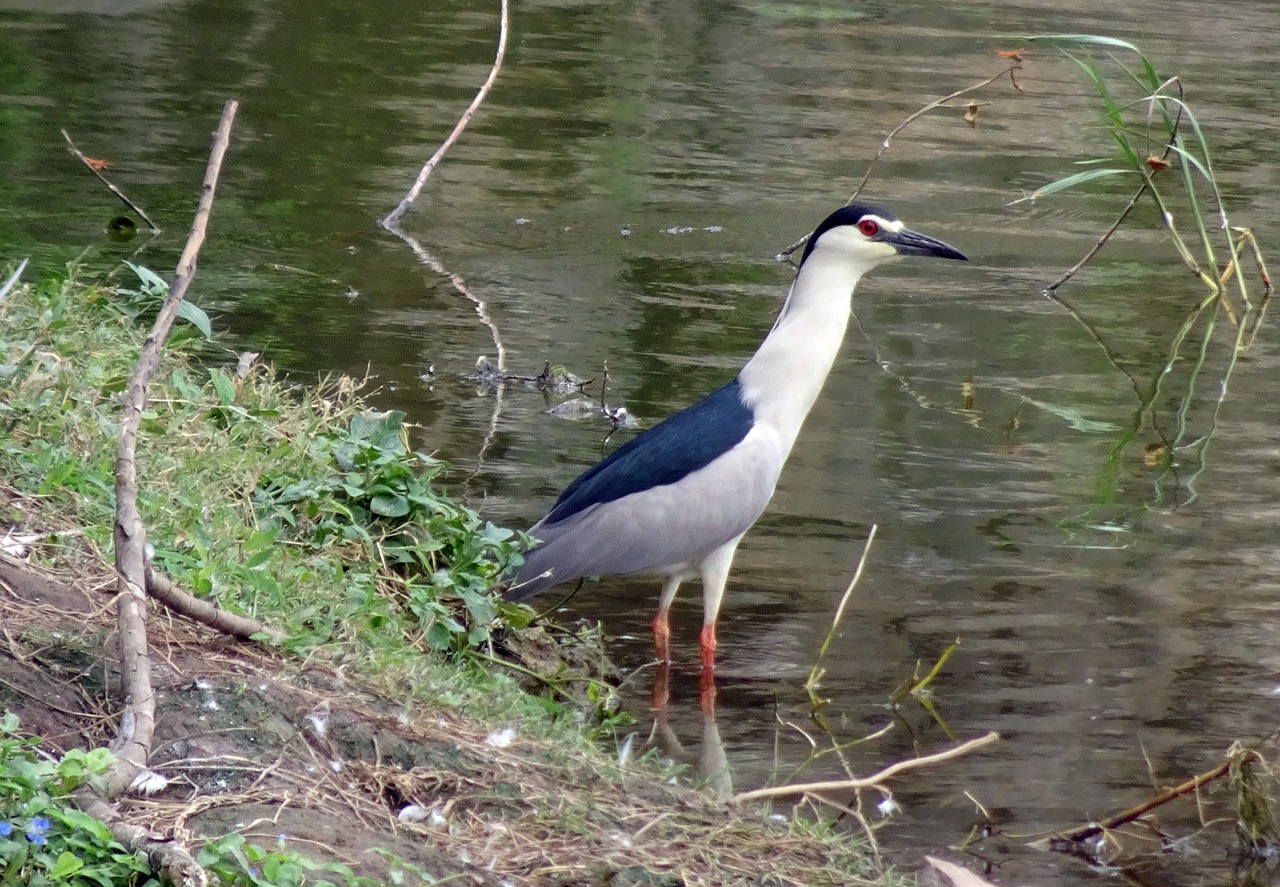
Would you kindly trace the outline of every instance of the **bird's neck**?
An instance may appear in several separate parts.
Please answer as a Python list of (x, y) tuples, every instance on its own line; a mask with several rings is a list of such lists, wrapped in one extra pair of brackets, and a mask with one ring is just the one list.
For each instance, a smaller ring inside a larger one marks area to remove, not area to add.
[(743, 401), (754, 410), (756, 422), (769, 424), (780, 435), (785, 451), (789, 451), (806, 417), (818, 396), (837, 355), (847, 327), (853, 291), (860, 277), (860, 270), (837, 258), (830, 258), (816, 251), (804, 263), (794, 281), (778, 320), (756, 353), (739, 373)]

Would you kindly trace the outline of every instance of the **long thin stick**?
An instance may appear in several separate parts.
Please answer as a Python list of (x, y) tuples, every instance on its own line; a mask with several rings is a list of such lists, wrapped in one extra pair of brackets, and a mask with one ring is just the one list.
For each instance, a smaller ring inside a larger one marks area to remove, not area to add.
[(508, 34), (508, 0), (501, 0), (500, 36), (494, 63), (488, 76), (475, 97), (461, 117), (450, 134), (423, 167), (409, 192), (396, 208), (382, 220), (381, 225), (388, 230), (394, 229), (416, 199), (430, 174), (446, 152), (457, 140), (495, 81), (504, 59)]
[(898, 762), (869, 777), (825, 782), (805, 783), (763, 788), (737, 794), (731, 799), (735, 802), (742, 802), (792, 796), (800, 794), (855, 790), (877, 786), (900, 773), (957, 758), (998, 741), (1000, 737), (995, 731), (942, 752)]
[[(888, 150), (892, 140), (896, 135), (921, 116), (942, 106), (949, 102), (966, 94), (984, 88), (1007, 74), (1016, 89), (1022, 91), (1015, 78), (1014, 72), (1021, 69), (1022, 65), (1020, 59), (1013, 59), (1008, 67), (983, 81), (958, 90), (944, 97), (929, 103), (907, 117), (885, 136), (877, 152), (869, 163), (863, 176), (858, 185), (845, 204), (850, 205), (863, 191), (877, 162)], [(799, 240), (780, 252), (781, 257), (790, 256), (794, 251), (807, 242), (809, 234)]]
[(155, 700), (151, 685), (145, 618), (147, 603), (145, 591), (146, 533), (137, 504), (137, 467), (135, 455), (142, 414), (146, 406), (150, 379), (159, 363), (161, 352), (195, 272), (196, 258), (203, 243), (221, 163), (229, 142), (230, 130), (238, 104), (228, 100), (214, 138), (199, 205), (169, 293), (145, 341), (126, 393), (115, 463), (117, 505), (114, 528), (121, 666), (125, 704), (119, 733), (112, 745), (118, 759), (108, 775), (109, 792), (113, 796), (123, 790), (147, 761), (154, 726)]
[(65, 128), (60, 130), (69, 147), (70, 151), (81, 160), (84, 165), (98, 178), (127, 206), (137, 213), (144, 220), (154, 233), (160, 233), (160, 230), (145, 212), (102, 174), (97, 165), (89, 160), (75, 145)]
[(844, 610), (864, 570), (878, 526), (873, 524), (870, 529), (860, 558), (853, 575), (838, 604), (832, 623), (816, 657), (805, 686), (813, 702), (817, 703), (815, 688), (825, 673), (820, 665), (835, 635), (842, 620)]
[(30, 258), (24, 258), (17, 268), (0, 288), (0, 303), (2, 303), (10, 291), (17, 283), (28, 264)]

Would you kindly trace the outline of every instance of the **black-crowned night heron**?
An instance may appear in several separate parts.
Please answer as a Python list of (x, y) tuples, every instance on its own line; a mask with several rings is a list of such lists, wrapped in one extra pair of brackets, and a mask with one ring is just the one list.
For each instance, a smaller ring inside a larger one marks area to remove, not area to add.
[(529, 551), (505, 595), (518, 601), (558, 584), (590, 576), (653, 574), (665, 579), (653, 628), (659, 660), (670, 662), (668, 611), (682, 581), (700, 576), (704, 595), (704, 620), (700, 638), (703, 667), (714, 668), (715, 625), (731, 563), (740, 540), (766, 508), (793, 444), (838, 354), (850, 313), (853, 290), (864, 274), (903, 255), (965, 260), (963, 253), (940, 241), (908, 229), (888, 209), (851, 204), (826, 217), (809, 238), (787, 298), (771, 332), (734, 380), (625, 444), (571, 483), (543, 519), (528, 531), (541, 543)]

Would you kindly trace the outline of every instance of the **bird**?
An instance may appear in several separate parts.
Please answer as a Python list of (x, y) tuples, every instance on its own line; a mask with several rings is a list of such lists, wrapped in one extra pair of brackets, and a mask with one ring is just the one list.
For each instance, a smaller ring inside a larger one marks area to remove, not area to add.
[(866, 272), (898, 258), (916, 256), (967, 261), (965, 254), (942, 241), (907, 228), (890, 210), (873, 205), (849, 204), (828, 215), (809, 235), (783, 307), (759, 348), (732, 380), (619, 447), (568, 485), (545, 516), (527, 531), (535, 541), (503, 592), (506, 599), (519, 602), (558, 584), (593, 576), (656, 574), (663, 581), (653, 631), (658, 662), (671, 663), (669, 610), (683, 581), (700, 577), (703, 591), (703, 622), (699, 640), (703, 673), (714, 672), (717, 619), (733, 559), (740, 541), (765, 510), (799, 432), (838, 355), (852, 307), (853, 291)]

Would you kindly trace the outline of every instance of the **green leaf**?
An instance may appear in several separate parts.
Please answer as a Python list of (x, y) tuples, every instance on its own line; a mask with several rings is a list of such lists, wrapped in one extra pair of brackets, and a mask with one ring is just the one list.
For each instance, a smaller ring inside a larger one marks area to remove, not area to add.
[(136, 274), (142, 283), (144, 292), (162, 296), (168, 293), (169, 283), (147, 268), (125, 260), (125, 264)]
[(352, 417), (350, 431), (352, 439), (365, 442), (386, 453), (397, 455), (408, 454), (408, 449), (404, 444), (402, 433), (406, 413), (398, 410), (383, 412), (369, 411)]
[(206, 312), (198, 306), (185, 300), (180, 303), (178, 310), (178, 315), (196, 327), (206, 339), (212, 339), (211, 322)]
[(1122, 49), (1135, 53), (1141, 57), (1142, 54), (1134, 44), (1115, 38), (1101, 35), (1083, 34), (1057, 34), (1053, 35), (1040, 35), (1026, 36), (1020, 39), (1028, 41), (1047, 42), (1059, 45), (1097, 46)]
[(220, 405), (225, 406), (231, 405), (235, 399), (235, 388), (234, 384), (228, 376), (220, 371), (215, 370), (210, 372), (210, 380), (218, 397)]
[(403, 517), (410, 513), (409, 502), (404, 495), (393, 493), (381, 493), (372, 497), (370, 501), (370, 509), (376, 514), (386, 517)]
[(1119, 430), (1120, 426), (1112, 423), (1085, 418), (1079, 409), (1034, 400), (1029, 398), (1023, 398), (1026, 402), (1032, 405), (1067, 421), (1073, 429), (1087, 433), (1106, 433)]
[(1103, 168), (1101, 169), (1090, 169), (1053, 182), (1041, 187), (1031, 194), (1012, 203), (1019, 203), (1034, 200), (1096, 179), (1119, 175), (1133, 175), (1133, 170), (1120, 168)]
[(78, 872), (85, 867), (83, 861), (74, 854), (68, 851), (64, 851), (59, 856), (53, 868), (49, 873), (50, 877), (54, 879), (64, 879)]

